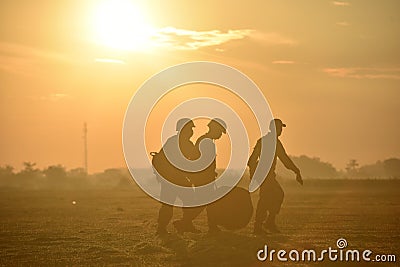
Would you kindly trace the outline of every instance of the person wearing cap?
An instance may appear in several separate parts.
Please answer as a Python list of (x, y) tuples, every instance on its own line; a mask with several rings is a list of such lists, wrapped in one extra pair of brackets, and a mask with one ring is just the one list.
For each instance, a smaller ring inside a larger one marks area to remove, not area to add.
[[(170, 203), (173, 203), (177, 197), (181, 199), (183, 203), (189, 198), (194, 196), (184, 195), (179, 195), (175, 187), (168, 183), (167, 181), (180, 186), (192, 187), (189, 177), (189, 173), (179, 169), (172, 164), (165, 155), (165, 151), (168, 151), (168, 156), (177, 156), (182, 154), (187, 160), (193, 160), (198, 154), (194, 145), (190, 140), (193, 134), (193, 127), (195, 127), (193, 121), (187, 118), (184, 118), (177, 121), (176, 128), (177, 134), (169, 138), (168, 139), (159, 153), (153, 153), (153, 165), (157, 177), (161, 187), (160, 196), (160, 200)], [(168, 234), (167, 229), (166, 228), (173, 216), (173, 206), (163, 203), (162, 203), (159, 211), (158, 218), (157, 235), (162, 236)], [(195, 231), (194, 227), (192, 227), (191, 231)]]
[[(260, 155), (262, 151), (262, 144), (276, 144), (275, 153), (271, 167), (265, 179), (260, 187), (260, 192), (256, 210), (254, 229), (254, 235), (264, 235), (268, 233), (263, 228), (263, 223), (265, 228), (271, 232), (275, 233), (280, 232), (276, 224), (275, 219), (281, 208), (284, 197), (284, 191), (276, 179), (276, 175), (275, 170), (277, 158), (281, 161), (286, 168), (293, 171), (296, 175), (296, 179), (302, 186), (303, 182), (302, 177), (299, 169), (290, 158), (287, 154), (279, 138), (282, 132), (283, 127), (287, 126), (279, 119), (272, 119), (269, 126), (270, 132), (258, 140), (250, 157), (248, 163), (250, 174), (250, 178), (251, 180), (259, 163)], [(274, 131), (276, 135), (273, 134)]]
[(195, 144), (196, 150), (199, 154), (198, 155), (200, 158), (200, 145), (206, 149), (206, 153), (210, 153), (213, 155), (214, 159), (208, 167), (201, 171), (196, 173), (196, 178), (193, 178), (194, 185), (197, 186), (205, 185), (215, 181), (217, 176), (216, 167), (216, 150), (215, 141), (221, 138), (222, 134), (226, 134), (226, 128), (227, 128), (226, 124), (223, 120), (218, 118), (214, 118), (207, 125), (209, 129), (208, 132), (198, 138)]
[[(216, 171), (216, 150), (215, 141), (221, 138), (222, 134), (225, 134), (227, 128), (226, 124), (222, 119), (218, 118), (214, 118), (207, 124), (209, 131), (197, 139), (195, 146), (198, 153), (196, 159), (201, 158), (200, 151), (200, 145), (203, 150), (205, 154), (206, 153), (213, 156), (214, 160), (204, 169), (196, 173), (192, 174), (191, 180), (194, 186), (196, 187), (209, 184), (214, 183), (218, 174)], [(184, 232), (191, 228), (192, 222), (201, 212), (205, 209), (206, 205), (198, 207), (192, 208), (187, 208), (183, 209), (183, 219), (175, 221), (174, 225), (178, 232)], [(219, 232), (220, 230), (217, 225), (209, 215), (207, 210), (209, 233)]]

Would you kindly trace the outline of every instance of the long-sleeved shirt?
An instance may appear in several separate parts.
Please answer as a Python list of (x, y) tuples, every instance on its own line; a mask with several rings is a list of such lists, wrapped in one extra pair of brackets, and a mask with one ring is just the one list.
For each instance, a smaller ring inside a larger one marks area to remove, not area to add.
[[(297, 167), (287, 154), (280, 140), (276, 137), (276, 145), (274, 158), (270, 169), (268, 175), (275, 174), (275, 171), (277, 158), (279, 158), (286, 168), (298, 173), (299, 169)], [(250, 157), (248, 163), (251, 172), (255, 172), (254, 171), (259, 163), (259, 160), (262, 149), (262, 143), (269, 145), (275, 143), (273, 139), (273, 134), (269, 133), (258, 140)], [(267, 151), (266, 149), (263, 151)]]
[(202, 135), (204, 136), (199, 137), (196, 142), (195, 144), (196, 150), (197, 153), (198, 151), (198, 158), (201, 157), (207, 158), (199, 154), (201, 153), (200, 144), (203, 140), (204, 144), (203, 143), (202, 146), (204, 150), (203, 152), (214, 158), (212, 162), (205, 168), (199, 172), (193, 173), (192, 178), (195, 186), (198, 186), (205, 185), (211, 182), (215, 181), (217, 173), (216, 172), (216, 149), (214, 141), (210, 139), (207, 135)]

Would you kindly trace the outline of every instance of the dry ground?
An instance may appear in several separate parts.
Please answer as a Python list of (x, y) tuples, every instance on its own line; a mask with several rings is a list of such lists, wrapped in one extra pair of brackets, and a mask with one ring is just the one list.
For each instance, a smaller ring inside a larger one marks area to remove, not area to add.
[[(256, 258), (256, 252), (266, 244), (273, 249), (297, 250), (314, 248), (318, 251), (331, 247), (336, 248), (336, 240), (341, 237), (346, 238), (349, 249), (370, 249), (376, 254), (397, 254), (397, 264), (400, 260), (400, 215), (400, 181), (306, 181), (304, 187), (291, 183), (282, 183), (286, 193), (284, 205), (278, 220), (283, 233), (271, 235), (265, 238), (257, 238), (251, 235), (252, 222), (244, 229), (234, 232), (225, 231), (216, 237), (205, 234), (186, 234), (182, 236), (173, 233), (167, 238), (161, 240), (154, 235), (159, 204), (146, 195), (133, 185), (123, 188), (104, 190), (60, 190), (54, 191), (10, 190), (0, 189), (0, 265), (9, 266), (82, 266), (241, 266), (352, 266), (356, 264), (341, 262), (307, 263), (259, 262)], [(194, 222), (202, 231), (206, 233), (206, 217), (204, 213)], [(394, 263), (364, 263), (356, 266), (399, 266)], [(181, 217), (181, 211), (176, 208), (175, 218)], [(256, 193), (253, 199), (254, 204), (257, 198)]]

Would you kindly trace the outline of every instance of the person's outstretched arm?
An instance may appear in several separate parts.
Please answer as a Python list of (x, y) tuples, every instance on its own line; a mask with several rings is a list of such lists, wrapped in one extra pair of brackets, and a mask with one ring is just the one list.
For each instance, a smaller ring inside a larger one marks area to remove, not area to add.
[(296, 181), (302, 185), (303, 185), (303, 182), (300, 170), (294, 163), (287, 154), (280, 140), (278, 140), (277, 143), (276, 153), (278, 157), (286, 168), (293, 171), (296, 175)]

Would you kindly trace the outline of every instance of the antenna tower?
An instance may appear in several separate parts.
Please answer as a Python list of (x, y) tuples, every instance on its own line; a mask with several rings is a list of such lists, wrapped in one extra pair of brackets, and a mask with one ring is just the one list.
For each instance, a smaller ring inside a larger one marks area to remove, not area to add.
[(88, 172), (88, 157), (87, 140), (87, 124), (85, 121), (83, 129), (84, 149), (84, 169), (87, 174)]

